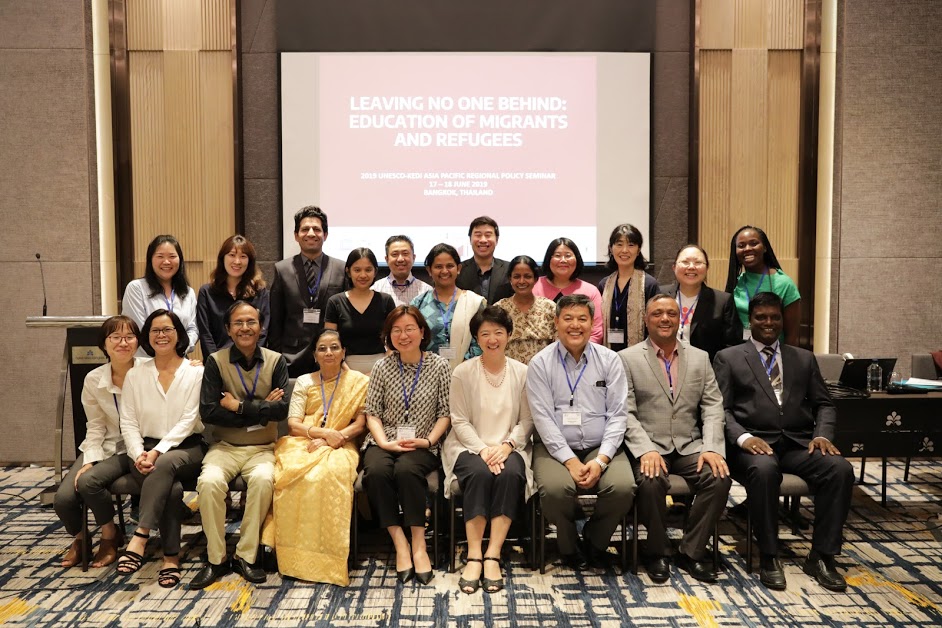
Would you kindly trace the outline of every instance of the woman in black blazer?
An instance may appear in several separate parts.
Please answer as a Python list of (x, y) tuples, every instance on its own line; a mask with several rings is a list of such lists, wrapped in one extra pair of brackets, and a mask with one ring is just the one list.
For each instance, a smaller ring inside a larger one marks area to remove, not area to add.
[(698, 245), (688, 243), (677, 252), (673, 268), (677, 282), (663, 287), (661, 291), (677, 299), (680, 311), (680, 328), (677, 335), (681, 342), (707, 351), (712, 361), (718, 351), (742, 342), (743, 336), (742, 325), (737, 315), (732, 297), (727, 293), (708, 287), (705, 283), (709, 262), (706, 251)]

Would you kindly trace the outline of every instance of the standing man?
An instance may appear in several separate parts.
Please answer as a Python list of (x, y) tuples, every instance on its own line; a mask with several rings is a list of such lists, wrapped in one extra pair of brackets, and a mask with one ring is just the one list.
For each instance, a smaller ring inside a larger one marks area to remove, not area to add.
[(431, 289), (430, 285), (414, 277), (412, 270), (415, 258), (413, 241), (406, 235), (394, 235), (387, 239), (385, 246), (385, 259), (390, 271), (387, 277), (376, 280), (372, 286), (373, 291), (384, 293), (392, 296), (396, 306), (409, 305), (413, 299)]
[(649, 338), (619, 352), (628, 380), (626, 445), (632, 455), (640, 519), (648, 531), (646, 567), (653, 582), (665, 582), (669, 577), (666, 497), (670, 484), (668, 474), (680, 475), (693, 488), (695, 496), (675, 563), (699, 581), (716, 582), (715, 566), (707, 558), (706, 543), (725, 506), (731, 484), (725, 457), (724, 411), (722, 399), (707, 352), (677, 341), (680, 315), (676, 299), (659, 293), (648, 301), (644, 316)]
[[(201, 589), (211, 584), (231, 569), (250, 582), (261, 583), (266, 579), (265, 571), (255, 566), (261, 527), (272, 504), (275, 461), (273, 447), (278, 435), (277, 422), (286, 419), (289, 400), (285, 393), (288, 387), (288, 371), (285, 358), (276, 352), (257, 346), (263, 322), (258, 310), (247, 302), (240, 300), (232, 304), (225, 313), (224, 322), (233, 344), (207, 357), (201, 386), (200, 413), (203, 422), (214, 426), (215, 442), (205, 456), (197, 485), (203, 529), (207, 539), (207, 562), (189, 584), (189, 589)], [(225, 532), (226, 499), (229, 482), (240, 474), (246, 480), (247, 492), (238, 545), (230, 563), (227, 559)]]
[(464, 261), (456, 282), (457, 287), (474, 292), (484, 297), (489, 305), (513, 294), (508, 281), (508, 269), (506, 261), (493, 257), (499, 238), (499, 228), (495, 220), (487, 216), (481, 216), (472, 220), (468, 233), (473, 254), (472, 258)]
[(313, 345), (323, 328), (327, 299), (343, 290), (345, 276), (343, 262), (323, 254), (322, 247), (328, 236), (328, 222), (326, 214), (317, 206), (305, 206), (294, 215), (295, 228), (294, 237), (300, 248), (300, 253), (292, 258), (281, 260), (275, 264), (275, 278), (270, 291), (270, 310), (272, 319), (269, 326), (267, 343), (269, 348), (286, 356), (290, 377), (296, 377), (316, 370), (313, 354)]
[[(589, 342), (594, 318), (594, 304), (584, 295), (573, 294), (559, 299), (555, 321), (559, 339), (542, 350), (530, 361), (527, 377), (527, 393), (538, 437), (534, 448), (532, 468), (546, 518), (556, 526), (559, 549), (566, 564), (580, 570), (590, 565), (602, 567), (613, 532), (632, 505), (635, 482), (626, 454), (620, 450), (625, 434), (626, 423), (625, 404), (627, 393), (625, 373), (617, 354), (601, 345)], [(598, 494), (595, 511), (583, 530), (583, 538), (580, 542), (575, 522), (576, 496), (580, 494)]]
[(836, 425), (836, 412), (813, 354), (804, 349), (780, 343), (784, 317), (783, 301), (775, 293), (761, 292), (751, 299), (748, 311), (752, 336), (749, 342), (717, 352), (714, 364), (716, 376), (724, 400), (730, 468), (734, 478), (746, 487), (749, 512), (753, 520), (760, 551), (760, 582), (770, 589), (782, 590), (786, 588), (785, 574), (778, 559), (778, 515), (779, 493), (783, 472), (798, 475), (810, 485), (814, 493), (814, 527), (811, 550), (802, 568), (826, 589), (839, 592), (846, 591), (846, 582), (837, 569), (834, 557), (841, 549), (843, 527), (849, 511), (854, 480), (853, 468), (832, 443)]

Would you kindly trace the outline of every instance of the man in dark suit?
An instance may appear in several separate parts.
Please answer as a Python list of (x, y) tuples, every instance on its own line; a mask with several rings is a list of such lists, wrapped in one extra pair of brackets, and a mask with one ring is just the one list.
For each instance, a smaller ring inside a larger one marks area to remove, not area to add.
[(481, 216), (473, 220), (469, 228), (469, 237), (473, 253), (473, 257), (463, 262), (456, 283), (458, 288), (472, 291), (484, 297), (489, 305), (513, 294), (508, 281), (508, 265), (506, 261), (496, 258), (494, 254), (499, 237), (499, 228), (495, 220), (487, 216)]
[(322, 247), (328, 236), (328, 218), (319, 207), (305, 206), (294, 215), (294, 236), (301, 249), (299, 255), (275, 263), (275, 278), (270, 291), (270, 321), (268, 335), (268, 347), (283, 354), (287, 360), (290, 377), (296, 377), (316, 370), (313, 354), (313, 345), (323, 328), (327, 299), (343, 290), (345, 277), (343, 262), (323, 254)]
[(808, 482), (815, 494), (815, 514), (812, 548), (802, 568), (828, 590), (846, 591), (846, 581), (837, 570), (834, 557), (841, 549), (843, 527), (849, 510), (854, 479), (853, 469), (832, 443), (836, 425), (836, 412), (812, 352), (779, 342), (783, 327), (783, 303), (777, 295), (766, 292), (757, 294), (749, 303), (749, 317), (752, 334), (751, 341), (719, 351), (714, 362), (716, 377), (724, 399), (729, 467), (734, 478), (746, 487), (750, 514), (754, 522), (761, 555), (760, 580), (767, 588), (781, 590), (786, 588), (785, 574), (777, 557), (777, 528), (779, 492), (782, 471), (798, 475)]

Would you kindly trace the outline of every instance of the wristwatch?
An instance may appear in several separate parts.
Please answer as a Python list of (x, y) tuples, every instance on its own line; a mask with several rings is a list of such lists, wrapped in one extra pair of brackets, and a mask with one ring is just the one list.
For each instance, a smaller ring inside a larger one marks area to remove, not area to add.
[(605, 462), (600, 458), (602, 457), (598, 457), (594, 458), (594, 460), (600, 467), (602, 473), (604, 474), (607, 469), (609, 465), (609, 464)]
[(235, 413), (240, 415), (243, 414), (244, 404), (244, 399), (243, 401), (239, 401), (238, 407)]

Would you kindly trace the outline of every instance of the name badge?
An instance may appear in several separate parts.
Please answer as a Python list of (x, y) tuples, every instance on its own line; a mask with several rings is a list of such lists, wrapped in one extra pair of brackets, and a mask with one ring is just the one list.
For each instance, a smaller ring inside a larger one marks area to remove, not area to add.
[(616, 329), (610, 328), (607, 330), (608, 342), (611, 344), (625, 344), (625, 331), (621, 329)]
[(562, 414), (563, 426), (581, 426), (582, 424), (581, 411), (564, 411)]
[(747, 328), (745, 328), (743, 334), (743, 339), (747, 341), (751, 339), (751, 329)]
[(303, 311), (303, 324), (319, 324), (321, 317), (321, 310), (314, 308), (305, 308)]
[(396, 432), (396, 440), (410, 440), (416, 438), (416, 430), (414, 426), (398, 426)]
[(448, 360), (451, 360), (457, 357), (457, 352), (455, 348), (447, 345), (439, 346), (438, 354), (442, 357)]
[(251, 432), (263, 429), (264, 426), (260, 425), (254, 425), (246, 427), (246, 432)]

